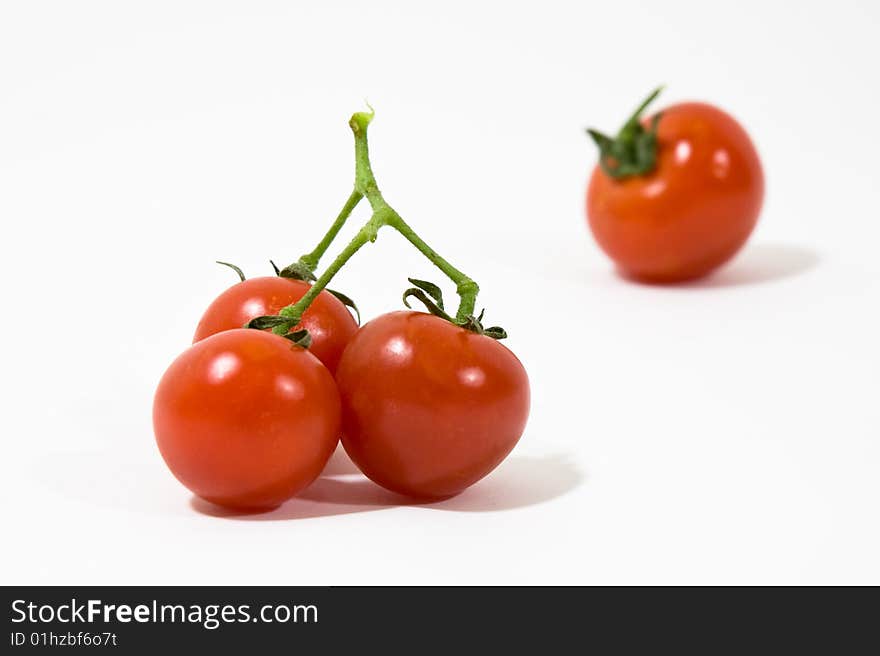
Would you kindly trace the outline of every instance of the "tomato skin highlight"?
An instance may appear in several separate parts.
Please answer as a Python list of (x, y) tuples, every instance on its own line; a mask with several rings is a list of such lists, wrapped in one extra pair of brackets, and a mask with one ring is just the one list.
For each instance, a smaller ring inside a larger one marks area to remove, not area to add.
[(496, 340), (464, 329), (430, 314), (402, 311), (385, 314), (364, 325), (345, 349), (336, 377), (343, 408), (343, 447), (362, 472), (376, 483), (395, 492), (422, 499), (441, 499), (456, 495), (491, 472), (513, 449), (525, 429), (531, 396), (526, 371), (514, 354)]
[[(248, 279), (232, 286), (217, 297), (206, 310), (199, 322), (193, 339), (194, 343), (222, 331), (241, 328), (254, 317), (265, 315), (276, 315), (283, 308), (298, 301), (311, 288), (309, 283), (299, 280), (274, 276), (267, 276)], [(304, 328), (308, 330), (312, 339), (309, 349), (331, 372), (335, 371), (345, 346), (358, 329), (357, 322), (343, 303), (327, 291), (322, 291), (304, 314), (301, 322), (294, 330)]]
[(759, 217), (764, 195), (764, 178), (759, 156), (748, 135), (736, 120), (716, 107), (702, 103), (681, 103), (663, 110), (658, 129), (658, 155), (656, 168), (649, 174), (615, 180), (596, 166), (590, 179), (586, 200), (589, 225), (598, 243), (624, 275), (647, 282), (678, 282), (703, 276), (729, 260), (746, 242)]
[(163, 375), (154, 397), (153, 418), (156, 443), (167, 465), (180, 482), (198, 496), (218, 505), (243, 510), (273, 509), (306, 487), (319, 475), (337, 445), (340, 426), (340, 404), (335, 382), (327, 369), (312, 354), (279, 336), (249, 328), (221, 332), (196, 343), (179, 356)]

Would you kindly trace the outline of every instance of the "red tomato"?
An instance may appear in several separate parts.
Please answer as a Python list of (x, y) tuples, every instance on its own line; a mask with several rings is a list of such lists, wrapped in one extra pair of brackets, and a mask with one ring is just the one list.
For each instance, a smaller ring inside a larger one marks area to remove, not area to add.
[(310, 484), (321, 471), (338, 443), (340, 423), (340, 403), (334, 380), (326, 368), (313, 355), (280, 336), (247, 328), (218, 333), (193, 345), (173, 362), (158, 384), (153, 407), (154, 431), (160, 452), (174, 475), (195, 494), (215, 504), (240, 509), (269, 509), (277, 506)]
[[(232, 286), (215, 299), (202, 316), (192, 342), (196, 342), (222, 331), (241, 328), (254, 317), (265, 315), (276, 315), (283, 308), (299, 300), (310, 289), (310, 284), (300, 280), (273, 276), (252, 278)], [(343, 303), (327, 291), (322, 291), (304, 314), (301, 324), (294, 329), (308, 329), (312, 339), (309, 349), (333, 373), (336, 368), (345, 346), (358, 329), (357, 323)]]
[(649, 174), (613, 179), (597, 165), (592, 175), (587, 194), (587, 212), (591, 229), (599, 244), (625, 275), (649, 282), (674, 282), (702, 276), (731, 258), (746, 241), (758, 219), (764, 193), (764, 179), (758, 154), (745, 131), (731, 116), (712, 106), (700, 103), (685, 103), (669, 107), (662, 112), (657, 133), (658, 147), (656, 167)]
[(433, 315), (415, 312), (390, 312), (364, 325), (347, 346), (336, 375), (343, 408), (343, 447), (367, 477), (390, 490), (418, 498), (444, 498), (457, 494), (491, 472), (515, 446), (525, 427), (529, 409), (529, 383), (524, 367), (512, 352), (492, 338), (463, 329)]

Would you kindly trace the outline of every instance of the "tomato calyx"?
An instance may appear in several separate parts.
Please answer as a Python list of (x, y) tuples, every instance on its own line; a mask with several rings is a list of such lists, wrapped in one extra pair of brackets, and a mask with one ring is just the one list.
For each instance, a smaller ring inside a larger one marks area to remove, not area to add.
[[(316, 279), (310, 268), (301, 261), (281, 269), (270, 258), (269, 262), (277, 276), (287, 278), (311, 282)], [(335, 297), (354, 313), (358, 325), (362, 324), (359, 309), (354, 301), (348, 296), (339, 291), (326, 288), (326, 291)], [(216, 261), (216, 263), (228, 267), (237, 273), (241, 282), (245, 281), (246, 277), (241, 268), (234, 264), (220, 261)], [(264, 326), (267, 328), (282, 325), (282, 323), (289, 323), (289, 319), (285, 318), (284, 322), (273, 323), (272, 326)], [(257, 317), (257, 319), (272, 318), (272, 314), (265, 317)], [(245, 327), (252, 327), (249, 322)], [(289, 337), (286, 334), (282, 336)]]
[(413, 278), (408, 278), (409, 282), (416, 286), (403, 291), (403, 303), (407, 308), (412, 309), (408, 299), (413, 296), (422, 303), (431, 314), (472, 332), (499, 340), (507, 338), (507, 332), (499, 326), (485, 328), (482, 323), (485, 309), (480, 312), (479, 317), (469, 314), (460, 319), (451, 316), (445, 311), (441, 289), (435, 284), (430, 282)]
[[(292, 332), (286, 332), (289, 328), (290, 318), (278, 315), (263, 315), (255, 318), (246, 323), (242, 328), (261, 330), (273, 329), (273, 332), (297, 345), (307, 349), (311, 344), (311, 336), (307, 330), (303, 329)], [(284, 327), (284, 334), (280, 334), (274, 330), (280, 327)]]
[(312, 282), (316, 280), (316, 276), (310, 267), (299, 261), (297, 261), (287, 266), (280, 270), (272, 263), (274, 268), (276, 269), (276, 274), (280, 277), (301, 280), (307, 282)]
[(242, 327), (250, 329), (263, 330), (274, 328), (288, 323), (291, 319), (278, 315), (264, 315), (253, 318)]
[[(299, 262), (290, 265), (282, 270), (270, 259), (270, 263), (274, 270), (277, 276), (311, 282), (316, 280), (312, 268), (301, 259)], [(358, 325), (362, 324), (359, 309), (354, 301), (348, 296), (336, 290), (325, 288), (326, 291), (334, 296), (348, 308), (353, 311)]]
[(598, 146), (600, 153), (599, 164), (603, 171), (612, 178), (619, 179), (650, 173), (656, 165), (657, 155), (657, 130), (663, 113), (658, 113), (653, 116), (647, 128), (642, 123), (642, 115), (647, 108), (660, 94), (664, 87), (658, 87), (647, 97), (625, 123), (614, 139), (594, 129), (587, 129), (588, 134)]

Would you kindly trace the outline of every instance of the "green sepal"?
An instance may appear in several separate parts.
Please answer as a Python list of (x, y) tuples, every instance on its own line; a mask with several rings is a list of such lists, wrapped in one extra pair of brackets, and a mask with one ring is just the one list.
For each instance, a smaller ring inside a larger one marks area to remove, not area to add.
[(409, 288), (403, 294), (403, 303), (407, 308), (412, 309), (408, 301), (409, 297), (414, 297), (421, 301), (432, 315), (439, 317), (452, 323), (456, 323), (455, 319), (449, 315), (421, 288)]
[(472, 315), (465, 317), (464, 321), (455, 322), (460, 326), (473, 332), (490, 337), (497, 340), (504, 339), (508, 336), (505, 330), (499, 326), (495, 326), (488, 328), (484, 328), (482, 324), (482, 320), (485, 313), (485, 309), (481, 311), (480, 315), (476, 317)]
[[(485, 309), (477, 316), (470, 315), (460, 321), (451, 316), (430, 297), (423, 288), (414, 287), (406, 290), (403, 295), (403, 303), (407, 308), (412, 309), (408, 299), (413, 296), (423, 303), (430, 313), (466, 330), (498, 340), (507, 338), (507, 333), (503, 328), (496, 326), (484, 328), (482, 324)], [(409, 279), (414, 285), (420, 281)]]
[(354, 311), (358, 325), (361, 325), (361, 316), (358, 307), (352, 299), (346, 295), (338, 291), (327, 288), (324, 290), (331, 294), (343, 303), (347, 307)]
[(233, 264), (221, 261), (216, 261), (216, 263), (230, 268), (236, 272), (240, 278), (240, 281), (243, 282), (246, 280), (245, 274), (243, 272), (239, 267)]
[(275, 264), (273, 260), (270, 259), (269, 262), (273, 269), (276, 276), (280, 276), (281, 271), (280, 271), (279, 267)]
[(305, 349), (309, 348), (312, 342), (311, 334), (305, 329), (300, 330), (283, 335), (284, 338)]
[(311, 269), (299, 262), (295, 262), (282, 269), (277, 275), (281, 277), (312, 282), (317, 279)]
[(245, 328), (263, 330), (291, 324), (289, 318), (277, 315), (265, 315), (253, 318), (243, 326)]
[(506, 339), (508, 336), (507, 332), (502, 328), (498, 326), (493, 326), (483, 330), (483, 334), (496, 340)]
[(442, 291), (439, 286), (430, 282), (409, 277), (408, 281), (412, 284), (428, 293), (441, 310), (445, 310), (443, 300)]

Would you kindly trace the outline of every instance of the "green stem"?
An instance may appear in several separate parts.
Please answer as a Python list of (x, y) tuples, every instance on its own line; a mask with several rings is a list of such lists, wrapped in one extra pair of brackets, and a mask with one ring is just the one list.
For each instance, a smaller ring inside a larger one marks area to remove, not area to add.
[(379, 230), (386, 225), (394, 228), (450, 279), (455, 283), (460, 302), (456, 317), (456, 321), (463, 322), (474, 313), (479, 286), (474, 281), (443, 258), (421, 238), (385, 200), (380, 191), (370, 164), (367, 136), (367, 128), (373, 117), (373, 113), (355, 113), (350, 120), (350, 126), (354, 134), (356, 167), (355, 188), (342, 212), (325, 238), (313, 252), (300, 260), (306, 264), (316, 263), (339, 230), (350, 212), (363, 196), (367, 198), (373, 210), (370, 220), (362, 227), (351, 241), (315, 282), (306, 294), (297, 302), (281, 310), (280, 315), (290, 319), (289, 325), (283, 324), (273, 329), (277, 334), (284, 334), (299, 323), (305, 311), (349, 259), (366, 243), (375, 241)]
[(460, 298), (460, 302), (456, 317), (456, 321), (463, 321), (469, 316), (473, 315), (479, 287), (477, 283), (463, 273), (443, 258), (416, 234), (412, 229), (393, 209), (386, 222), (402, 235), (449, 278), (456, 284), (456, 291)]
[(350, 120), (349, 124), (354, 135), (355, 143), (355, 190), (366, 196), (374, 212), (388, 206), (379, 190), (371, 165), (367, 137), (367, 128), (373, 117), (373, 113), (360, 112), (353, 115)]
[(310, 253), (304, 255), (299, 259), (299, 263), (305, 266), (311, 271), (315, 270), (321, 258), (346, 222), (351, 213), (364, 196), (356, 188), (351, 194), (337, 217), (326, 234), (322, 239)]
[(367, 134), (367, 128), (374, 115), (370, 113), (357, 113), (353, 115), (350, 124), (355, 138), (356, 178), (356, 190), (366, 196), (374, 211), (374, 217), (378, 214), (379, 227), (387, 225), (395, 229), (456, 284), (456, 290), (460, 298), (460, 303), (456, 319), (462, 321), (468, 316), (473, 314), (479, 287), (474, 281), (443, 258), (421, 238), (385, 200), (380, 191), (371, 167)]
[(300, 322), (304, 313), (315, 299), (326, 287), (332, 279), (351, 257), (363, 246), (368, 242), (375, 240), (375, 233), (380, 226), (374, 224), (374, 218), (363, 226), (345, 248), (334, 260), (303, 296), (297, 302), (282, 309), (279, 314), (290, 319), (288, 323), (273, 327), (273, 332), (280, 335), (284, 335)]

